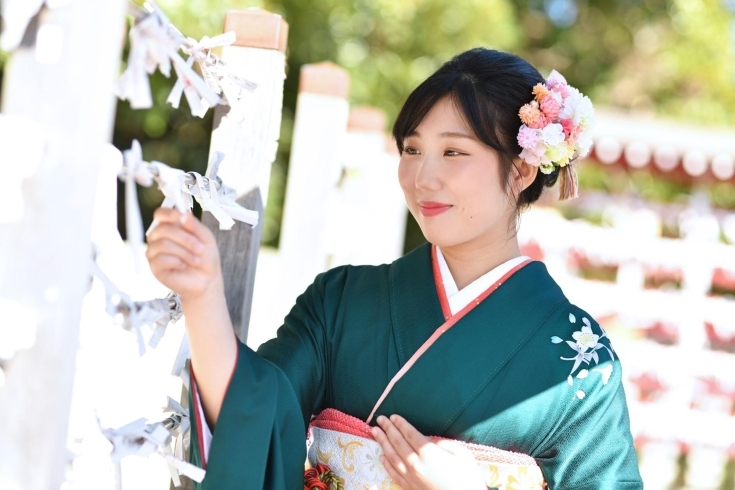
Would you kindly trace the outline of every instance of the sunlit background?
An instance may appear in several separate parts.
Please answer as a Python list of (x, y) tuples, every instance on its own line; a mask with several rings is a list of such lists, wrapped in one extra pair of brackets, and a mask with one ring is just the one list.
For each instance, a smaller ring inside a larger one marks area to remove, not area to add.
[[(735, 0), (355, 0), (294, 0), (255, 2), (229, 0), (162, 0), (158, 2), (181, 32), (195, 39), (220, 33), (226, 10), (259, 7), (282, 14), (290, 25), (282, 126), (277, 158), (273, 166), (263, 228), (263, 254), (256, 283), (265, 291), (275, 290), (267, 276), (276, 266), (301, 65), (331, 60), (351, 74), (350, 105), (377, 107), (391, 123), (409, 92), (451, 56), (476, 45), (514, 52), (533, 63), (545, 76), (554, 68), (593, 100), (599, 119), (592, 156), (579, 166), (581, 199), (559, 205), (550, 196), (524, 216), (519, 234), (525, 254), (544, 261), (572, 300), (592, 313), (609, 332), (623, 360), (634, 436), (647, 489), (735, 490)], [(212, 110), (203, 118), (192, 117), (186, 107), (175, 111), (165, 102), (175, 81), (156, 73), (151, 79), (155, 107), (134, 111), (125, 101), (118, 102), (113, 144), (124, 151), (135, 138), (142, 143), (144, 157), (186, 170), (205, 171), (212, 128)], [(272, 322), (275, 330), (283, 305), (269, 306), (268, 295), (256, 293), (253, 321)], [(163, 197), (155, 187), (137, 189), (146, 226)], [(404, 252), (425, 241), (410, 216), (405, 225)], [(124, 237), (123, 187), (119, 184), (119, 228)], [(102, 460), (89, 459), (77, 472), (89, 471)], [(129, 488), (145, 488), (141, 480), (128, 480)], [(0, 71), (9, 54), (0, 53)], [(97, 340), (113, 346), (116, 340)], [(250, 341), (256, 345), (268, 336)]]

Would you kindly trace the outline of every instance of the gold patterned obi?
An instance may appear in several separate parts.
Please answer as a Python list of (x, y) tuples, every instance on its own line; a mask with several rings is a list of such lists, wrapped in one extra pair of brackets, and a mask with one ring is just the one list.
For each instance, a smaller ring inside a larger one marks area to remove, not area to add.
[[(325, 465), (341, 480), (343, 490), (398, 490), (402, 488), (390, 478), (380, 461), (382, 450), (370, 433), (370, 426), (361, 420), (333, 409), (326, 409), (311, 421), (308, 439), (308, 462), (310, 466)], [(500, 490), (541, 490), (546, 488), (540, 468), (534, 459), (529, 456), (487, 446), (455, 441), (471, 451), (484, 475), (488, 487)]]

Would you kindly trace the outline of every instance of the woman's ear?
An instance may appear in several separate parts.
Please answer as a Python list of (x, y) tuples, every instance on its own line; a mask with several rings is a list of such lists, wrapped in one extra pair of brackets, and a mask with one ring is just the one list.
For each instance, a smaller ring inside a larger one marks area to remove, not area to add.
[(513, 161), (516, 171), (513, 176), (513, 188), (518, 189), (519, 194), (534, 182), (538, 172), (539, 167), (527, 163), (519, 157), (515, 157)]

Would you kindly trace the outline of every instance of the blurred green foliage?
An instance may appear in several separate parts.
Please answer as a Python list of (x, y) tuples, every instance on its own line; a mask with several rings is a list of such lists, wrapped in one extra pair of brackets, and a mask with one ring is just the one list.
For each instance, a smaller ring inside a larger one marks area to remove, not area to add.
[[(260, 7), (282, 14), (289, 24), (288, 75), (285, 88), (280, 150), (273, 168), (263, 239), (269, 245), (277, 244), (300, 68), (303, 64), (331, 60), (348, 69), (352, 77), (351, 103), (379, 106), (393, 119), (410, 90), (455, 53), (479, 45), (514, 52), (531, 61), (544, 75), (556, 68), (599, 106), (646, 112), (703, 124), (735, 126), (735, 16), (723, 0), (256, 0), (158, 0), (161, 6), (183, 33), (194, 38), (220, 33), (226, 10)], [(134, 138), (141, 140), (145, 158), (200, 172), (205, 171), (212, 120), (211, 111), (203, 120), (191, 116), (184, 100), (181, 109), (174, 110), (164, 102), (174, 82), (157, 73), (151, 80), (156, 105), (148, 111), (132, 111), (126, 101), (118, 104), (114, 143), (118, 148), (127, 149)], [(581, 184), (613, 191), (620, 188), (640, 192), (651, 199), (677, 200), (689, 193), (686, 187), (642, 175), (623, 182), (621, 177), (591, 168), (582, 172)], [(716, 204), (735, 208), (731, 183), (713, 185), (711, 194)], [(146, 222), (162, 198), (156, 189), (139, 189)], [(413, 223), (409, 223), (408, 245), (421, 240)]]

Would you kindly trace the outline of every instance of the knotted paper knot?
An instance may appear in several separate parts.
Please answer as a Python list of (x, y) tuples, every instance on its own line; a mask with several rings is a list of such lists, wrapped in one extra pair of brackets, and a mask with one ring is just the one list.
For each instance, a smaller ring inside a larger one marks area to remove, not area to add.
[(142, 326), (150, 326), (153, 330), (148, 342), (149, 347), (156, 348), (165, 331), (168, 324), (179, 320), (183, 314), (179, 296), (171, 291), (166, 298), (144, 301), (132, 301), (130, 297), (116, 286), (104, 273), (93, 260), (92, 265), (92, 273), (103, 283), (106, 297), (106, 311), (114, 320), (118, 324), (125, 329), (135, 333), (141, 357), (146, 351), (146, 345), (142, 332)]
[[(186, 38), (182, 43), (182, 50), (190, 56), (186, 61), (187, 67), (192, 67), (194, 62), (198, 63), (205, 82), (210, 89), (217, 94), (225, 97), (219, 103), (226, 103), (233, 107), (240, 98), (243, 89), (252, 92), (257, 88), (257, 84), (234, 74), (225, 62), (213, 53), (211, 49), (230, 45), (236, 41), (236, 34), (231, 31), (211, 38), (204, 36), (199, 42), (192, 38)], [(175, 108), (179, 108), (182, 92), (186, 97), (193, 115), (203, 117), (207, 110), (211, 105), (207, 99), (200, 97), (194, 87), (189, 83), (185, 76), (180, 75), (167, 100)]]
[[(143, 109), (153, 107), (149, 80), (149, 76), (158, 69), (165, 76), (169, 78), (172, 66), (178, 76), (193, 94), (198, 94), (194, 99), (200, 98), (205, 100), (209, 106), (213, 106), (219, 102), (220, 98), (192, 68), (193, 60), (188, 65), (178, 53), (185, 38), (171, 23), (160, 8), (151, 0), (146, 5), (150, 8), (147, 15), (137, 19), (129, 34), (130, 46), (127, 68), (116, 84), (115, 91), (119, 98), (130, 101), (131, 107), (135, 109)], [(201, 111), (201, 106), (195, 108)]]
[(161, 422), (148, 423), (142, 418), (128, 424), (118, 429), (100, 429), (103, 435), (109, 440), (113, 447), (110, 456), (112, 462), (116, 469), (117, 481), (117, 488), (121, 490), (121, 480), (120, 461), (124, 458), (131, 455), (146, 457), (154, 453), (158, 454), (166, 460), (172, 470), (172, 478), (175, 474), (174, 482), (180, 486), (179, 474), (185, 475), (197, 482), (201, 482), (205, 475), (205, 471), (172, 454), (170, 447), (171, 440), (174, 432), (180, 433), (189, 427), (188, 417), (182, 416), (178, 409), (184, 410), (177, 402), (173, 402), (178, 406), (172, 409), (171, 404), (173, 400), (169, 398), (169, 406), (165, 409), (176, 413)]

